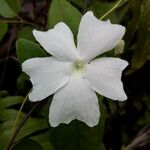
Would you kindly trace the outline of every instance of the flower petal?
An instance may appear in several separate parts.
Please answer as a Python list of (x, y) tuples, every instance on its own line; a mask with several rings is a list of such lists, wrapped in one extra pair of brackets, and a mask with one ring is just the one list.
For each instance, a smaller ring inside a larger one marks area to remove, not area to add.
[(128, 64), (127, 62), (121, 59), (117, 58), (101, 58), (93, 61), (88, 65), (87, 66), (85, 74), (85, 78), (93, 85), (93, 89), (99, 93), (100, 94), (111, 99), (118, 100), (126, 100), (127, 98), (127, 97), (124, 91), (123, 86), (121, 79), (121, 76), (122, 72), (124, 69)]
[(44, 58), (35, 58), (29, 59), (22, 64), (23, 71), (28, 74), (33, 85), (33, 91), (30, 93), (29, 98), (32, 101), (38, 101), (43, 99), (47, 97), (52, 94), (67, 83), (69, 80), (70, 67), (71, 63), (67, 62), (63, 62), (58, 60), (53, 57), (46, 57)]
[(76, 49), (74, 41), (72, 32), (71, 31), (68, 26), (64, 23), (60, 22), (54, 28), (49, 30), (45, 32), (34, 30), (33, 29), (33, 34), (38, 42), (39, 42), (46, 51), (51, 54), (57, 58), (61, 60), (73, 60), (77, 57), (78, 53)]
[(92, 127), (98, 124), (100, 115), (98, 101), (96, 94), (92, 89), (90, 86), (89, 82), (86, 80), (76, 76), (71, 76), (70, 81), (62, 88), (55, 93), (53, 98), (52, 103), (50, 107), (50, 112), (49, 119), (51, 126), (55, 127), (59, 125), (61, 123), (70, 123), (72, 120), (77, 119), (86, 123), (87, 125)]
[(122, 38), (125, 32), (125, 28), (123, 26), (115, 24), (111, 24), (110, 21), (103, 21), (99, 20), (95, 17), (91, 11), (89, 11), (82, 17), (79, 28), (78, 37), (78, 44), (77, 48), (79, 49), (80, 55), (84, 57), (88, 62), (97, 56), (114, 48), (119, 42)]

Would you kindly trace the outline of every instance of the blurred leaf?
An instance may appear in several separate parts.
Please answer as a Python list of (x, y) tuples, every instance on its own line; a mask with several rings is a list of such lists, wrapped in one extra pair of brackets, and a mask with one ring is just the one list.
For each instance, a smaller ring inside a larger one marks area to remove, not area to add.
[(37, 57), (42, 57), (46, 56), (46, 53), (41, 49), (39, 45), (35, 43), (25, 39), (19, 39), (18, 41), (17, 39), (16, 46), (17, 54), (19, 62), (21, 63), (30, 58)]
[[(32, 118), (30, 117), (26, 122), (20, 131), (15, 141), (17, 141), (24, 138), (25, 137), (37, 132), (41, 131), (39, 130), (47, 129), (48, 127), (47, 121), (44, 119), (40, 119)], [(12, 116), (11, 114), (8, 115), (10, 116), (6, 118), (8, 119), (8, 118), (10, 119), (0, 124), (0, 134), (1, 132), (0, 141), (0, 149), (4, 149), (8, 143), (9, 140), (11, 135), (13, 124), (14, 126), (14, 121), (16, 117), (15, 114), (19, 113), (18, 112), (18, 111), (13, 110)], [(23, 112), (22, 115), (20, 116), (24, 116)], [(21, 120), (22, 117), (20, 118), (20, 122)]]
[(50, 8), (49, 15), (48, 19), (49, 25), (51, 28), (55, 26), (58, 22), (63, 22), (67, 24), (71, 29), (74, 34), (77, 34), (79, 24), (81, 16), (81, 13), (73, 6), (68, 2), (66, 1), (68, 0), (53, 0)]
[(150, 42), (150, 34), (149, 30), (150, 24), (150, 0), (146, 1), (145, 2), (141, 7), (141, 11), (140, 15), (141, 13), (139, 20), (139, 24), (137, 34), (137, 44), (132, 58), (131, 65), (131, 69), (127, 72), (130, 73), (131, 73), (142, 67), (144, 64), (148, 59), (149, 56), (150, 58), (150, 46), (149, 48)]
[[(101, 105), (100, 109), (101, 111), (101, 115), (100, 120), (98, 125), (94, 127), (89, 127), (82, 122), (76, 120), (71, 122), (69, 125), (63, 124), (55, 128), (51, 128), (51, 132), (50, 135), (53, 143), (54, 149), (59, 150), (103, 150), (104, 148), (102, 142), (103, 133), (104, 129), (105, 119), (105, 111), (102, 104)], [(102, 101), (103, 100), (100, 100), (100, 104)]]
[(39, 143), (40, 143), (41, 147), (42, 145), (43, 150), (53, 150), (50, 140), (49, 136), (49, 132), (44, 132), (46, 133), (42, 133), (35, 136), (30, 137), (30, 139), (31, 139)]
[(140, 14), (141, 6), (143, 2), (143, 0), (138, 1), (136, 0), (130, 0), (128, 1), (130, 5), (130, 7), (132, 10), (132, 15), (134, 19), (135, 17), (138, 18)]
[(125, 44), (125, 49), (126, 47), (128, 51), (129, 48), (131, 47), (129, 47), (132, 42), (133, 39), (136, 32), (138, 28), (139, 20), (140, 12), (142, 1), (142, 0), (141, 1), (133, 0), (129, 0), (129, 7), (131, 12), (130, 12), (132, 16), (132, 17), (129, 21), (129, 17), (127, 21), (129, 22), (128, 23), (126, 29), (127, 31), (125, 35), (125, 39), (126, 43)]
[(34, 133), (44, 129), (48, 129), (48, 124), (46, 120), (44, 119), (36, 118), (32, 118), (30, 117), (26, 122), (20, 131), (16, 139), (17, 140), (21, 139)]
[[(102, 16), (115, 5), (115, 2), (95, 2), (94, 4), (93, 2), (93, 6), (92, 4), (90, 9), (95, 13), (95, 15), (99, 18)], [(125, 7), (123, 7), (119, 12), (119, 9), (116, 9), (116, 11), (114, 11), (110, 14), (103, 19), (105, 20), (110, 19), (112, 23), (120, 23), (121, 20), (125, 14), (125, 13), (127, 9), (126, 5)]]
[(26, 39), (30, 41), (34, 41), (35, 39), (33, 36), (32, 32), (33, 28), (29, 26), (27, 26), (23, 27), (19, 32), (17, 36), (18, 38), (19, 39)]
[(43, 150), (43, 149), (40, 144), (34, 141), (29, 139), (26, 139), (22, 141), (15, 145), (12, 149), (13, 150), (25, 150), (29, 149), (30, 150), (30, 149), (35, 150)]
[(8, 27), (8, 24), (6, 23), (0, 23), (0, 42), (7, 31)]
[(83, 8), (85, 4), (85, 0), (70, 0), (72, 3), (79, 7), (83, 9)]
[[(102, 15), (104, 15), (110, 8), (111, 10), (112, 6), (116, 3), (112, 2), (107, 3), (109, 2), (98, 2), (94, 3), (91, 7), (91, 9), (95, 14), (99, 19)], [(113, 13), (109, 15), (105, 18), (105, 20), (110, 19), (113, 23), (117, 21), (118, 17), (117, 19), (117, 16)]]
[(3, 90), (1, 91), (0, 92), (0, 99), (5, 97), (9, 95), (7, 91)]
[(136, 50), (133, 56), (132, 62), (132, 66), (137, 67), (135, 68), (140, 68), (145, 62), (148, 55), (150, 55), (150, 35), (149, 31), (150, 23), (150, 1), (146, 1), (148, 2), (146, 3), (145, 4), (141, 9), (143, 10), (141, 10), (140, 23), (138, 33), (138, 42)]
[(17, 80), (17, 92), (20, 93), (24, 93), (25, 89), (25, 83), (28, 79), (29, 81), (29, 76), (27, 74), (23, 73), (21, 73)]
[[(17, 115), (18, 111), (14, 109), (1, 109), (0, 112), (1, 110), (0, 116), (0, 120), (3, 121), (11, 120), (15, 120), (15, 119)], [(22, 116), (23, 118), (23, 115)]]
[(0, 0), (0, 15), (1, 15), (6, 18), (11, 18), (17, 16), (18, 13), (20, 9), (20, 5), (19, 0)]
[(5, 0), (7, 3), (16, 14), (18, 14), (20, 10), (20, 1), (18, 0), (12, 0), (14, 1), (10, 0)]
[(53, 97), (53, 95), (52, 95), (47, 98), (47, 102), (46, 105), (43, 106), (40, 110), (38, 114), (40, 116), (44, 116), (42, 117), (48, 118), (50, 105), (52, 101)]
[(0, 99), (0, 109), (3, 108), (9, 107), (16, 104), (21, 103), (23, 99), (23, 97), (19, 96), (8, 96), (2, 99)]

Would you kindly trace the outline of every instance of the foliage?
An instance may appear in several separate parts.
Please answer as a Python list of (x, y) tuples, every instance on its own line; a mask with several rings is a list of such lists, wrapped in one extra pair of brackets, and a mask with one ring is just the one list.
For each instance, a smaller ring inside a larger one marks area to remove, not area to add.
[[(68, 125), (62, 125), (56, 128), (50, 127), (48, 121), (48, 112), (52, 97), (47, 98), (44, 103), (35, 109), (23, 125), (13, 144), (13, 150), (24, 150), (28, 149), (39, 150), (98, 150), (112, 149), (115, 150), (126, 149), (126, 145), (129, 144), (140, 129), (150, 122), (149, 83), (148, 72), (150, 72), (148, 68), (150, 56), (150, 40), (149, 36), (150, 20), (150, 0), (122, 0), (122, 1), (118, 8), (103, 19), (105, 20), (109, 19), (114, 23), (118, 23), (126, 26), (125, 43), (124, 51), (122, 55), (117, 55), (117, 57), (123, 57), (129, 61), (130, 65), (123, 75), (124, 86), (129, 98), (127, 102), (117, 102), (110, 100), (108, 101), (104, 98), (99, 96), (99, 100), (101, 111), (101, 119), (99, 123), (96, 127), (92, 128), (87, 127), (85, 124), (75, 120)], [(54, 27), (55, 24), (61, 21), (66, 23), (71, 29), (76, 37), (81, 15), (88, 10), (92, 10), (99, 19), (104, 14), (115, 4), (116, 0), (51, 0), (38, 0), (34, 1), (18, 0), (0, 0), (0, 134), (0, 149), (2, 150), (6, 149), (11, 136), (15, 119), (25, 96), (31, 88), (31, 84), (27, 76), (23, 73), (21, 73), (21, 66), (18, 64), (30, 58), (37, 57), (44, 57), (49, 55), (43, 49), (35, 40), (32, 34), (32, 29), (45, 30)], [(21, 122), (23, 118), (27, 116), (35, 104), (27, 101), (19, 118), (18, 122)], [(113, 50), (104, 55), (111, 56), (115, 55)], [(106, 124), (104, 123), (106, 118)]]
[(19, 0), (13, 0), (15, 1), (7, 0), (0, 0), (0, 15), (1, 15), (6, 18), (11, 18), (17, 16), (17, 15), (20, 10), (20, 5)]
[[(78, 29), (79, 21), (80, 23), (81, 13), (79, 11), (68, 2), (66, 1), (68, 0), (53, 0), (51, 6), (49, 13), (49, 25), (51, 28), (59, 22), (63, 21), (64, 22), (69, 26), (74, 33), (77, 33)], [(61, 11), (58, 11), (59, 10)]]

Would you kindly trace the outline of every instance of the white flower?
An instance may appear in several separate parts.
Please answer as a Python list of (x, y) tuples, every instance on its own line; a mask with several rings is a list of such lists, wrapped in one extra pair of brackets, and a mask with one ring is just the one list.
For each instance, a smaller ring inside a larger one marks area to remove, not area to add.
[(125, 28), (121, 25), (111, 24), (110, 21), (101, 21), (96, 18), (91, 11), (85, 14), (82, 18), (80, 23), (78, 35), (77, 40), (77, 49), (74, 42), (73, 35), (71, 31), (66, 24), (61, 22), (57, 24), (54, 28), (44, 32), (34, 30), (33, 33), (36, 39), (42, 46), (46, 51), (52, 55), (51, 57), (37, 58), (32, 58), (26, 61), (22, 65), (23, 71), (29, 75), (33, 86), (33, 91), (30, 93), (29, 98), (33, 102), (42, 100), (54, 93), (53, 99), (50, 107), (49, 114), (49, 121), (51, 126), (55, 127), (62, 123), (69, 123), (75, 119), (85, 122), (87, 125), (92, 127), (98, 124), (100, 115), (98, 100), (95, 91), (104, 96), (114, 100), (126, 100), (127, 98), (126, 94), (125, 94), (121, 80), (121, 74), (124, 69), (128, 64), (127, 62), (118, 58), (106, 57), (93, 60), (96, 56), (113, 49), (119, 42), (122, 38), (125, 32)]

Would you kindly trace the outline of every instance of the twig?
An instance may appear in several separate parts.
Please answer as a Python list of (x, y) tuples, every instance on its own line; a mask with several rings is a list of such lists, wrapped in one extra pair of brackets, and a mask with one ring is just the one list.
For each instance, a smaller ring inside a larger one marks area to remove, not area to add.
[(83, 11), (83, 13), (85, 13), (87, 8), (88, 2), (88, 0), (85, 0)]
[(147, 143), (150, 143), (150, 124), (146, 126), (137, 134), (137, 135), (131, 143), (125, 147), (125, 150), (132, 150), (143, 147), (149, 144)]
[(33, 26), (37, 28), (40, 27), (40, 26), (31, 22), (26, 21), (19, 17), (20, 20), (11, 20), (0, 18), (0, 23), (7, 23), (20, 24), (24, 24)]
[(118, 7), (122, 0), (118, 0), (118, 2), (116, 2), (116, 4), (108, 11), (100, 18), (102, 20), (103, 19), (113, 11)]

